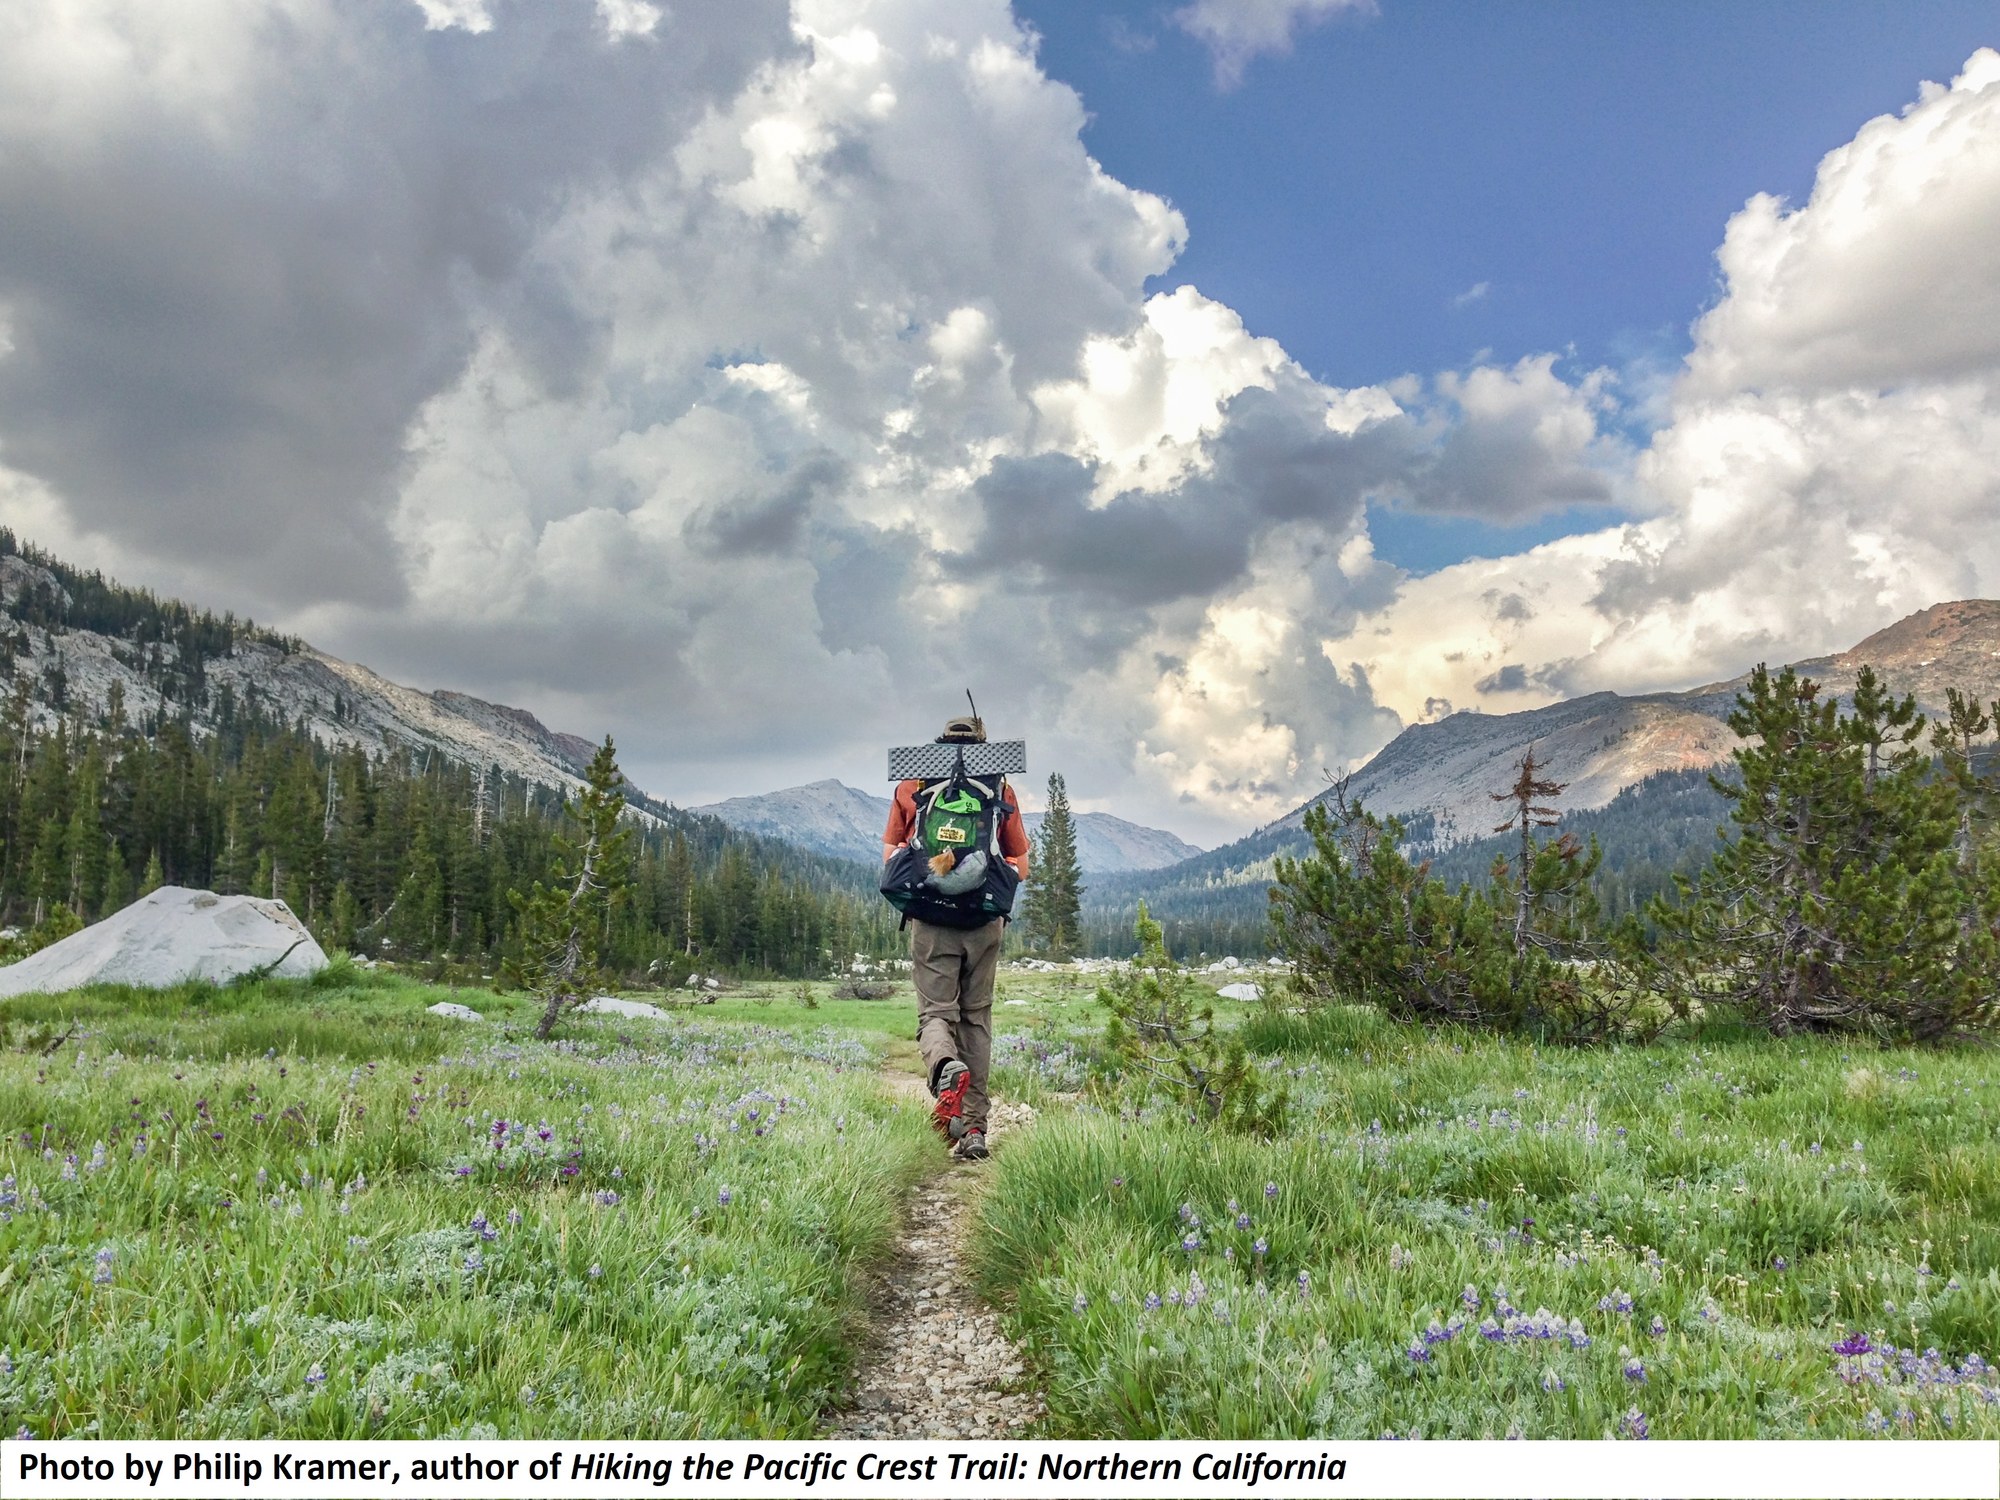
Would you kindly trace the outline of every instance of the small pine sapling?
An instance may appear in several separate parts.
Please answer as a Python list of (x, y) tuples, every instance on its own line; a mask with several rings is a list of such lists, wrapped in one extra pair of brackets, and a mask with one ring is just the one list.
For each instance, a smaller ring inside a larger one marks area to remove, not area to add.
[(588, 767), (585, 785), (564, 803), (564, 830), (556, 835), (557, 855), (548, 885), (537, 880), (528, 892), (509, 891), (509, 899), (519, 916), (520, 956), (506, 964), (506, 976), (544, 1001), (536, 1036), (546, 1040), (565, 1011), (581, 1006), (598, 971), (598, 945), (608, 927), (611, 913), (623, 902), (630, 888), (632, 830), (619, 826), (624, 806), (622, 774), (617, 767), (613, 742), (608, 736)]
[(1166, 950), (1162, 928), (1140, 903), (1136, 925), (1139, 953), (1131, 965), (1098, 990), (1097, 1001), (1109, 1011), (1105, 1033), (1106, 1045), (1120, 1061), (1166, 1091), (1194, 1120), (1249, 1134), (1272, 1136), (1282, 1129), (1289, 1100), (1283, 1084), (1267, 1088), (1254, 1069), (1240, 1037), (1218, 1035), (1211, 1001), (1196, 999), (1192, 982)]

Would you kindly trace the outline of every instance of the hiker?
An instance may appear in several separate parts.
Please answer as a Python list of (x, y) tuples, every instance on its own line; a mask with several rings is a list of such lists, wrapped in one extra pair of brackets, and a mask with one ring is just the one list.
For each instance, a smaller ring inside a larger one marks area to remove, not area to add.
[[(985, 1159), (993, 988), (1006, 915), (985, 916), (993, 901), (980, 905), (981, 889), (954, 890), (968, 876), (979, 876), (996, 853), (1020, 880), (1027, 876), (1029, 843), (1015, 797), (1004, 778), (954, 777), (935, 781), (905, 780), (898, 784), (883, 837), (884, 870), (915, 837), (939, 896), (919, 911), (908, 911), (914, 983), (918, 992), (918, 1039), (938, 1123), (955, 1142), (951, 1153), (960, 1160)], [(961, 716), (948, 720), (937, 744), (984, 744), (987, 738), (980, 718)], [(1001, 912), (1011, 908), (1015, 879), (993, 869), (983, 878), (989, 890), (997, 873), (1005, 890)]]

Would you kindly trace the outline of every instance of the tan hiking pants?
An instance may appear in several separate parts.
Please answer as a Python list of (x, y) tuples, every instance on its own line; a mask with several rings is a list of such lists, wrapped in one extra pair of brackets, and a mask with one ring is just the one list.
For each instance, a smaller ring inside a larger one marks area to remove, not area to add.
[(918, 994), (918, 1040), (929, 1083), (943, 1061), (956, 1057), (971, 1072), (962, 1113), (968, 1129), (986, 1130), (989, 1103), (988, 1082), (992, 1042), (992, 996), (1005, 922), (997, 919), (969, 931), (914, 921), (910, 922), (913, 978)]

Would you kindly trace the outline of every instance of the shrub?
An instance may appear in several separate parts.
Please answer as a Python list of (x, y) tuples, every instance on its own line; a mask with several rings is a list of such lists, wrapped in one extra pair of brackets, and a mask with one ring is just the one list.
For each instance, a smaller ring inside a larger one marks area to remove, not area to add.
[(1251, 1134), (1275, 1134), (1282, 1126), (1289, 1099), (1282, 1085), (1267, 1089), (1255, 1074), (1241, 1036), (1218, 1037), (1214, 1023), (1212, 999), (1197, 1003), (1192, 982), (1167, 953), (1160, 925), (1152, 920), (1141, 902), (1135, 927), (1140, 951), (1132, 965), (1098, 990), (1097, 1000), (1110, 1011), (1105, 1034), (1106, 1045), (1129, 1067), (1166, 1091), (1196, 1120)]

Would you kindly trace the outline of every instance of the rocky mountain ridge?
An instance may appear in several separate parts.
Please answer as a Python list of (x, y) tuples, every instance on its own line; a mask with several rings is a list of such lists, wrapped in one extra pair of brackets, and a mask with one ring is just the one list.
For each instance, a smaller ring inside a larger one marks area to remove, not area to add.
[[(1559, 805), (1568, 814), (1603, 808), (1625, 791), (1662, 772), (1706, 770), (1729, 762), (1738, 739), (1725, 721), (1751, 673), (1683, 691), (1628, 696), (1606, 691), (1507, 715), (1465, 711), (1405, 729), (1348, 779), (1346, 794), (1377, 812), (1411, 820), (1414, 845), (1434, 850), (1486, 837), (1499, 820), (1490, 794), (1510, 784), (1519, 758), (1531, 744), (1550, 778), (1567, 784)], [(1860, 667), (1871, 664), (1895, 693), (1910, 693), (1933, 718), (1942, 712), (1947, 688), (1955, 687), (1988, 702), (2000, 698), (2000, 600), (1963, 600), (1934, 605), (1875, 632), (1850, 649), (1791, 664), (1834, 697), (1850, 696)], [(1331, 788), (1249, 835), (1155, 874), (1189, 887), (1264, 883), (1276, 852), (1302, 848), (1304, 812), (1331, 795)], [(1098, 894), (1111, 901), (1134, 900), (1141, 883), (1125, 878)]]
[[(97, 630), (10, 623), (12, 671), (36, 684), (29, 712), (46, 726), (74, 707), (95, 715), (107, 712), (116, 691), (128, 721), (173, 720), (187, 714), (199, 733), (212, 733), (224, 712), (250, 705), (306, 729), (325, 744), (359, 745), (371, 753), (397, 748), (490, 768), (546, 787), (566, 789), (577, 784), (596, 746), (583, 738), (550, 730), (531, 713), (448, 690), (426, 692), (391, 681), (366, 667), (303, 645), (281, 645), (267, 638), (239, 637), (228, 653), (201, 661), (199, 702), (191, 702), (165, 685), (143, 647)], [(27, 592), (38, 591), (68, 605), (70, 596), (54, 573), (19, 555), (0, 556), (0, 608), (12, 608)]]

